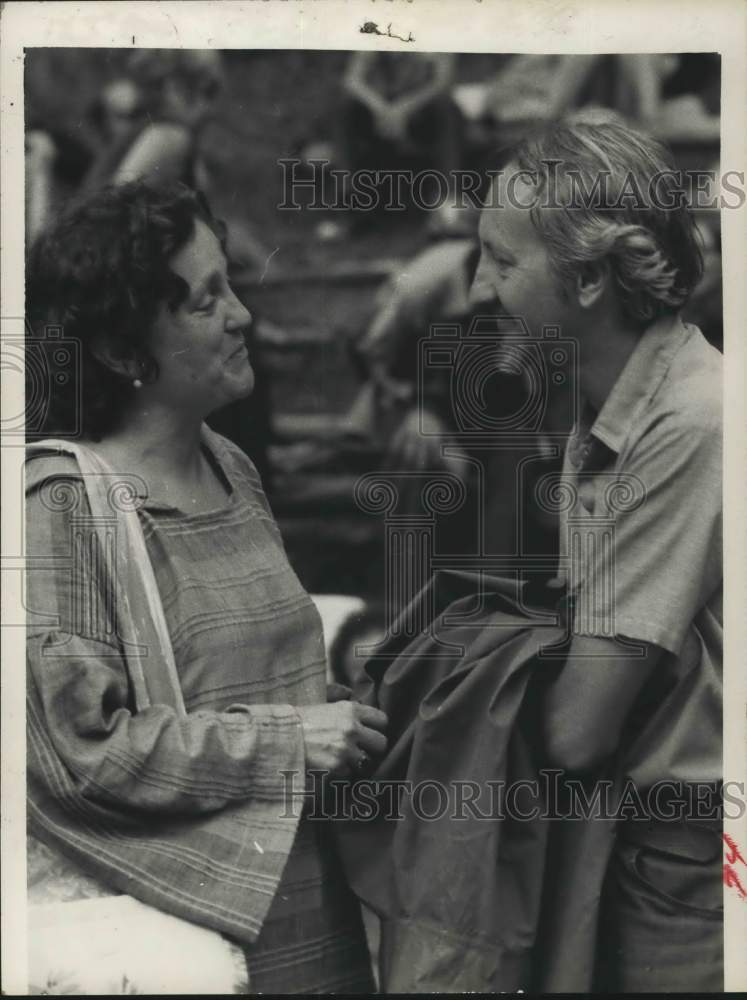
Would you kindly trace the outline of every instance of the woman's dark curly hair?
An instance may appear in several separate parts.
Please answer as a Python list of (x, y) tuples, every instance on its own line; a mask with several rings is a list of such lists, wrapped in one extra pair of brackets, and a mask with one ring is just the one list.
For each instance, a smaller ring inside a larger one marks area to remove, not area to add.
[(192, 238), (197, 218), (205, 222), (217, 236), (225, 252), (225, 226), (213, 217), (204, 196), (182, 185), (159, 187), (139, 181), (118, 186), (107, 187), (65, 213), (36, 241), (29, 258), (26, 289), (28, 337), (41, 338), (49, 327), (58, 328), (65, 340), (77, 342), (79, 367), (74, 377), (58, 378), (53, 363), (54, 352), (47, 353), (48, 377), (32, 388), (37, 397), (40, 389), (50, 395), (38, 410), (44, 413), (42, 434), (69, 436), (75, 427), (77, 433), (97, 439), (115, 426), (135, 392), (131, 379), (113, 370), (95, 357), (92, 346), (103, 337), (123, 356), (140, 362), (143, 382), (158, 379), (158, 367), (147, 349), (153, 324), (163, 303), (174, 312), (190, 291), (186, 282), (170, 269), (169, 262)]

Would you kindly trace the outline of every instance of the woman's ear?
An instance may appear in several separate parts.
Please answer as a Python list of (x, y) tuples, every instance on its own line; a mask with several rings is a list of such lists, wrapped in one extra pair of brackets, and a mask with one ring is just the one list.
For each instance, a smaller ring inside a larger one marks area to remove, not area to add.
[(113, 372), (129, 379), (135, 379), (141, 375), (142, 365), (132, 352), (130, 348), (117, 338), (105, 335), (100, 335), (92, 339), (91, 346), (91, 352), (96, 360)]
[(605, 291), (609, 277), (609, 265), (605, 259), (583, 264), (576, 278), (576, 295), (580, 306), (587, 309), (593, 307), (599, 300)]

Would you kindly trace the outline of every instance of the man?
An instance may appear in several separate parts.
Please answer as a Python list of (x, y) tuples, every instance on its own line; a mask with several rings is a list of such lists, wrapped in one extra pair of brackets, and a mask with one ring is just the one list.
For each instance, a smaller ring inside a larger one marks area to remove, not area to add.
[(718, 991), (723, 989), (723, 943), (719, 823), (703, 821), (690, 808), (680, 822), (663, 822), (677, 804), (675, 790), (721, 779), (722, 560), (721, 545), (722, 358), (695, 327), (684, 325), (679, 316), (702, 272), (690, 213), (676, 203), (675, 178), (659, 173), (672, 167), (659, 143), (612, 116), (578, 114), (524, 140), (495, 184), (480, 223), (482, 253), (477, 279), (492, 285), (506, 314), (523, 317), (533, 337), (542, 337), (543, 326), (555, 326), (577, 342), (582, 411), (567, 445), (563, 473), (570, 508), (560, 512), (561, 564), (574, 605), (568, 661), (548, 689), (545, 704), (545, 743), (551, 761), (572, 774), (591, 775), (613, 757), (646, 803), (646, 793), (663, 781), (679, 783), (644, 822), (621, 822), (603, 905), (604, 938), (600, 946), (600, 984), (611, 991)]
[[(494, 317), (497, 307), (492, 286), (481, 287), (475, 277), (480, 251), (477, 235), (478, 212), (463, 208), (448, 237), (428, 245), (402, 267), (380, 291), (377, 310), (369, 326), (355, 346), (367, 379), (347, 417), (346, 426), (378, 436), (385, 448), (385, 466), (390, 469), (444, 471), (458, 476), (467, 487), (473, 503), (445, 526), (438, 541), (453, 551), (468, 554), (476, 551), (474, 504), (481, 503), (485, 518), (484, 554), (513, 556), (517, 546), (516, 471), (527, 456), (518, 448), (492, 452), (454, 446), (458, 429), (449, 368), (423, 366), (419, 385), (419, 350), (435, 324), (457, 328), (466, 339), (474, 320)], [(529, 390), (525, 373), (514, 373), (500, 361), (500, 338), (496, 335), (496, 356), (491, 375), (483, 386), (483, 407), (495, 418), (507, 418), (526, 407)], [(547, 531), (542, 521), (531, 519), (525, 531), (521, 551)], [(422, 510), (419, 484), (414, 481), (401, 509), (415, 513)], [(478, 481), (474, 470), (479, 463), (485, 496), (477, 498)]]

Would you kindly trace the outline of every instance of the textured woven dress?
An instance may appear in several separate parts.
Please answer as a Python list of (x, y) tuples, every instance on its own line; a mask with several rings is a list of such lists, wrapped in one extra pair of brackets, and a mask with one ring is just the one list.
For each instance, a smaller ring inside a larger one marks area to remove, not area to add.
[(115, 613), (97, 573), (96, 555), (76, 560), (74, 550), (87, 511), (63, 501), (75, 484), (76, 463), (58, 455), (30, 461), (27, 476), (28, 630), (29, 832), (42, 843), (48, 869), (50, 851), (112, 889), (237, 938), (245, 950), (253, 993), (371, 992), (373, 987), (359, 906), (345, 884), (326, 824), (301, 816), (287, 804), (288, 782), (282, 772), (303, 769), (303, 735), (295, 706), (325, 701), (325, 658), (320, 616), (289, 565), (254, 467), (241, 450), (206, 429), (203, 446), (229, 493), (222, 508), (193, 514), (148, 498), (138, 511), (160, 594), (188, 714), (186, 722), (161, 705), (133, 715)]

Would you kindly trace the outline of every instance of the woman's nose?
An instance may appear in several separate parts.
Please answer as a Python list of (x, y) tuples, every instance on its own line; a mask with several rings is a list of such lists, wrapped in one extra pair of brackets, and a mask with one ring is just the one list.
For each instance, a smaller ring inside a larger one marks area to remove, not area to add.
[(250, 325), (252, 321), (252, 316), (250, 312), (233, 291), (231, 289), (231, 301), (228, 316), (228, 325), (232, 330), (241, 329)]

